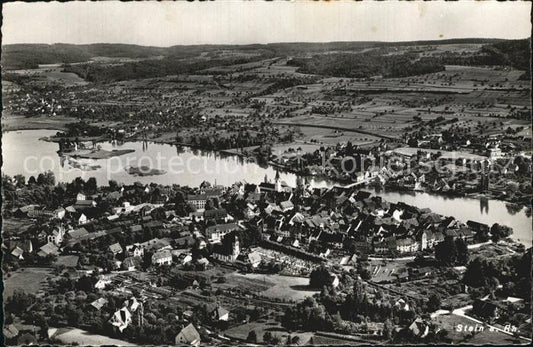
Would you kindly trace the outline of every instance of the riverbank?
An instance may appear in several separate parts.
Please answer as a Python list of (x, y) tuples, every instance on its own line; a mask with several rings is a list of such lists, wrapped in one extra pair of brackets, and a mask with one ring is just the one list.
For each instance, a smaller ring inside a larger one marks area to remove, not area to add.
[[(282, 181), (295, 188), (298, 173), (285, 173), (283, 168), (277, 169), (270, 165), (257, 165), (230, 154), (219, 151), (192, 151), (187, 147), (177, 149), (175, 144), (167, 145), (148, 142), (127, 142), (120, 144), (105, 142), (100, 144), (101, 148), (109, 151), (123, 147), (134, 149), (135, 153), (118, 157), (120, 170), (108, 172), (110, 166), (99, 163), (102, 167), (86, 172), (71, 169), (69, 165), (64, 167), (57, 153), (58, 146), (54, 143), (39, 141), (41, 138), (53, 136), (53, 131), (49, 130), (36, 131), (30, 130), (26, 132), (10, 132), (4, 135), (2, 141), (4, 148), (10, 148), (9, 155), (5, 157), (3, 169), (7, 175), (23, 174), (27, 176), (34, 175), (47, 170), (52, 170), (59, 182), (69, 182), (80, 176), (85, 179), (94, 177), (105, 185), (110, 179), (127, 184), (137, 181), (147, 184), (155, 181), (163, 185), (171, 185), (175, 184), (197, 186), (203, 181), (215, 182), (229, 186), (238, 181), (258, 184), (264, 181), (265, 176), (271, 180), (279, 170)], [(413, 206), (424, 208), (429, 207), (434, 212), (447, 216), (452, 215), (457, 219), (465, 222), (471, 220), (490, 225), (497, 223), (511, 227), (514, 231), (512, 238), (527, 246), (531, 247), (531, 217), (523, 210), (513, 214), (502, 201), (477, 199), (466, 197), (457, 198), (422, 192), (402, 192), (380, 191), (370, 187), (363, 188), (392, 203), (403, 202)], [(134, 165), (143, 166), (137, 159), (131, 161), (130, 158), (149, 157), (157, 164), (157, 158), (168, 158), (155, 167), (169, 172), (156, 178), (150, 176), (142, 177), (129, 175), (123, 168)], [(312, 188), (330, 188), (334, 186), (332, 180), (319, 181), (319, 175), (310, 175), (308, 182)], [(181, 171), (177, 174), (170, 174), (177, 167), (169, 165), (169, 158), (179, 157)], [(37, 165), (44, 156), (53, 160), (42, 167)], [(25, 166), (19, 158), (35, 158), (26, 163), (30, 166)]]
[[(496, 192), (476, 193), (468, 193), (452, 190), (446, 192), (430, 190), (419, 191), (405, 187), (386, 186), (387, 191), (406, 193), (416, 193), (420, 192), (453, 198), (460, 198), (491, 199), (505, 202), (519, 206), (518, 211), (529, 206), (529, 202), (520, 201), (515, 198), (509, 197), (504, 197), (500, 194), (496, 194)], [(156, 138), (148, 139), (151, 142), (163, 144), (183, 146), (195, 149), (216, 152), (225, 155), (235, 156), (245, 160), (254, 160), (257, 164), (265, 161), (255, 155), (253, 151), (260, 146), (252, 146), (241, 149), (236, 148), (224, 149), (210, 149), (192, 145), (188, 143), (176, 142), (172, 133), (163, 133)], [(330, 186), (354, 183), (350, 178), (342, 179), (323, 173), (304, 172), (301, 170), (296, 170), (286, 165), (269, 160), (262, 165), (267, 165), (283, 172), (290, 173), (300, 176), (312, 178), (328, 182)], [(128, 140), (142, 141), (137, 134)], [(366, 187), (372, 187), (372, 183), (361, 184)]]
[(50, 117), (44, 116), (30, 117), (11, 115), (1, 117), (2, 132), (26, 130), (51, 130), (66, 131), (67, 129), (66, 124), (78, 122), (75, 118), (58, 116)]

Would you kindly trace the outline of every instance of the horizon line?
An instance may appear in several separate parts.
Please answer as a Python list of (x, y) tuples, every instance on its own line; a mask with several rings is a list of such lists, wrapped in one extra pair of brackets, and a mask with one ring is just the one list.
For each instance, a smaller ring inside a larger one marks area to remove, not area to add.
[(517, 38), (485, 37), (462, 37), (446, 38), (424, 39), (389, 41), (373, 40), (360, 40), (348, 41), (344, 40), (336, 41), (281, 41), (262, 43), (257, 42), (253, 43), (208, 43), (186, 44), (175, 44), (166, 46), (148, 45), (132, 43), (116, 42), (101, 42), (81, 43), (59, 42), (50, 43), (36, 42), (23, 42), (3, 44), (0, 46), (31, 45), (46, 45), (50, 46), (55, 45), (74, 45), (78, 46), (91, 45), (124, 45), (144, 47), (163, 48), (168, 48), (180, 46), (240, 46), (263, 45), (288, 44), (324, 44), (347, 43), (380, 43), (384, 44), (399, 43), (430, 42), (435, 42), (457, 40), (504, 40), (508, 41), (531, 40), (531, 36), (527, 36), (529, 37)]

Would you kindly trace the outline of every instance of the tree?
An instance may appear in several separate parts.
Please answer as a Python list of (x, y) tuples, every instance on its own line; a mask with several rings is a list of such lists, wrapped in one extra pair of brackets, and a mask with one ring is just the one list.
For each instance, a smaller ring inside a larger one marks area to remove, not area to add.
[(118, 188), (118, 183), (114, 180), (109, 180), (108, 184), (110, 189), (113, 191), (117, 190)]
[(251, 330), (248, 334), (246, 341), (252, 343), (257, 343), (257, 334), (255, 330)]
[(85, 185), (85, 189), (87, 193), (92, 194), (96, 193), (97, 189), (97, 184), (96, 179), (95, 177), (91, 177), (86, 181)]
[(312, 271), (310, 275), (310, 283), (309, 285), (314, 288), (321, 288), (324, 286), (330, 286), (332, 283), (331, 275), (325, 266), (320, 266)]
[(25, 185), (26, 183), (25, 176), (20, 174), (18, 174), (14, 176), (14, 179), (16, 183), (16, 187), (19, 188)]
[(436, 293), (432, 293), (429, 297), (427, 304), (427, 308), (429, 312), (433, 312), (438, 310), (441, 306), (441, 300), (440, 296)]
[(21, 289), (16, 289), (11, 297), (7, 299), (6, 307), (8, 311), (14, 314), (22, 313), (35, 302), (36, 298), (33, 294), (27, 294)]
[(509, 236), (513, 233), (512, 229), (506, 226), (496, 223), (494, 224), (493, 224), (490, 230), (491, 236), (492, 241), (496, 242), (500, 240), (501, 238), (505, 238)]
[(386, 319), (384, 323), (383, 333), (383, 337), (386, 339), (390, 339), (393, 337), (394, 327), (394, 326), (391, 320), (390, 319)]
[(435, 256), (436, 260), (445, 265), (453, 265), (457, 258), (457, 250), (456, 245), (452, 238), (448, 237), (445, 240), (439, 243), (435, 247)]
[(279, 345), (281, 342), (281, 337), (277, 336), (278, 335), (273, 335), (271, 339), (270, 340), (270, 344), (273, 345)]
[(465, 265), (468, 263), (469, 257), (469, 251), (466, 243), (463, 239), (459, 238), (455, 240), (455, 242), (457, 254), (457, 260), (456, 258), (457, 263), (461, 265)]
[(40, 185), (44, 185), (45, 183), (45, 177), (43, 173), (40, 173), (37, 178), (37, 184)]
[(263, 342), (267, 344), (271, 344), (272, 338), (273, 336), (271, 332), (270, 331), (266, 331), (263, 335)]

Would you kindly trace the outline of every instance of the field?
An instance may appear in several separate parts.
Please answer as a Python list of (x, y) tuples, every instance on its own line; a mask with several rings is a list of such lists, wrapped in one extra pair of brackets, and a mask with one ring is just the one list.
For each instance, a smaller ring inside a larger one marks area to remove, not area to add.
[(432, 319), (432, 323), (437, 324), (440, 328), (448, 331), (448, 337), (454, 342), (452, 343), (457, 343), (465, 340), (469, 332), (458, 331), (457, 325), (469, 326), (477, 324), (476, 323), (466, 318), (456, 315), (448, 314), (446, 315), (441, 315)]
[(135, 344), (125, 341), (116, 339), (101, 335), (93, 334), (83, 330), (77, 328), (67, 329), (62, 328), (60, 329), (51, 328), (48, 333), (54, 333), (53, 338), (62, 342), (60, 343), (71, 345), (77, 344), (82, 345), (105, 345), (128, 346), (135, 346)]
[[(27, 219), (10, 218), (8, 219), (3, 219), (2, 222), (2, 232), (8, 232), (14, 234), (24, 233), (33, 223), (32, 221)], [(8, 207), (7, 205), (6, 208)]]
[(49, 66), (42, 66), (36, 69), (12, 70), (9, 72), (17, 75), (27, 77), (31, 77), (34, 84), (48, 85), (53, 84), (65, 86), (81, 86), (89, 84), (77, 75), (71, 72), (62, 72), (63, 68), (56, 66), (53, 64)]
[(243, 275), (238, 273), (234, 273), (227, 277), (227, 283), (229, 284), (236, 285), (242, 288), (247, 288), (256, 291), (260, 294), (270, 298), (283, 299), (289, 299), (298, 301), (302, 300), (306, 297), (316, 294), (318, 291), (308, 289), (309, 279), (304, 277), (298, 277), (275, 275), (249, 274)]
[(485, 330), (476, 334), (472, 337), (467, 339), (465, 342), (469, 344), (476, 345), (508, 345), (520, 343), (525, 345), (527, 342), (523, 340), (518, 340), (511, 336), (501, 332), (497, 331), (491, 331), (486, 327)]
[(46, 278), (51, 274), (52, 270), (49, 268), (22, 268), (9, 274), (8, 276), (4, 275), (4, 298), (11, 296), (16, 289), (20, 289), (27, 293), (36, 294), (40, 290), (45, 289), (47, 285)]
[(271, 319), (260, 319), (260, 320), (233, 327), (225, 331), (224, 335), (235, 339), (244, 340), (246, 339), (250, 331), (255, 331), (259, 342), (263, 342), (263, 334), (268, 331), (273, 335), (280, 337), (284, 342), (289, 336), (293, 339), (297, 335), (301, 343), (305, 343), (315, 334), (311, 332), (289, 332), (276, 321)]

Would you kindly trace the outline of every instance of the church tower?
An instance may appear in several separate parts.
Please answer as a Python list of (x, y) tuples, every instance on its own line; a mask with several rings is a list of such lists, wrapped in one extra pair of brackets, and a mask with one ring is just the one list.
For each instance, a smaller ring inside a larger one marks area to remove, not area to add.
[(281, 182), (280, 178), (279, 171), (276, 171), (275, 182), (275, 191), (277, 192), (281, 192), (282, 190)]

